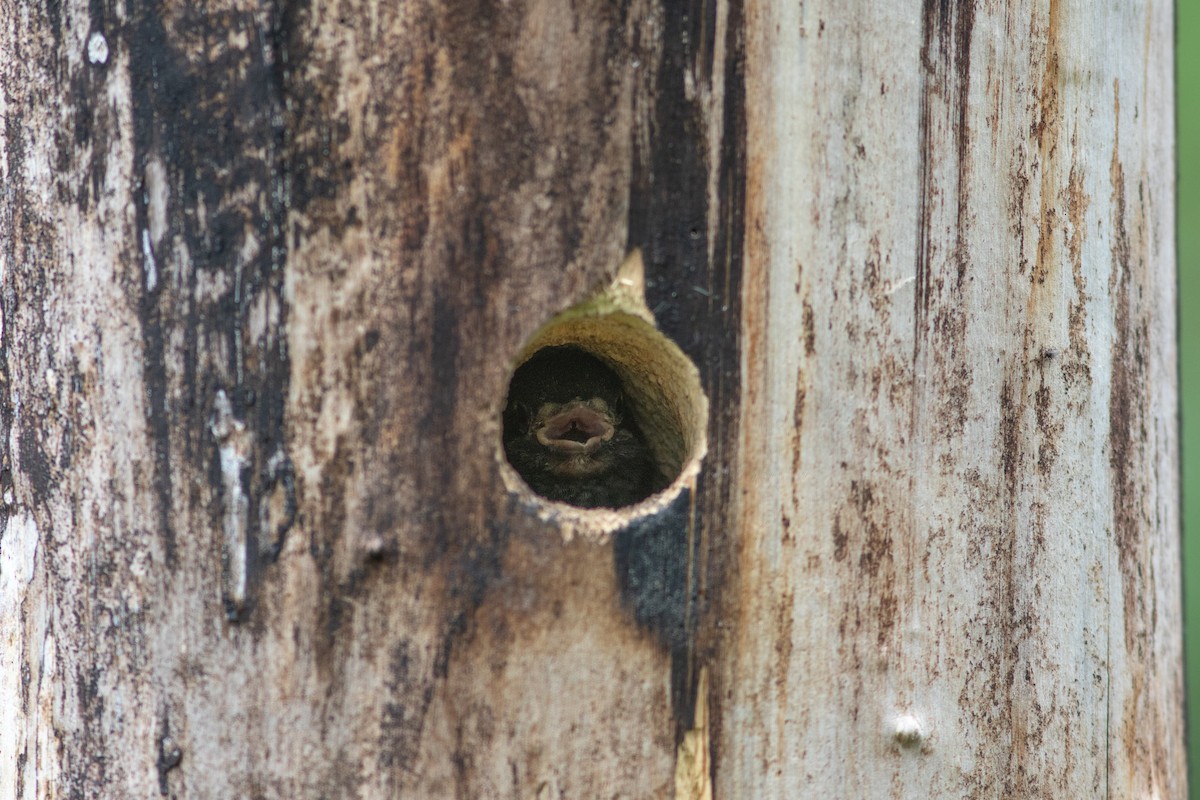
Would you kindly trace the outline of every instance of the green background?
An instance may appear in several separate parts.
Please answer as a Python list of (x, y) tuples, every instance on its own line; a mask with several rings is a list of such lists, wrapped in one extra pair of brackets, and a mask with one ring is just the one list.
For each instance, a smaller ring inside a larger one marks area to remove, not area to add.
[(1178, 236), (1180, 366), (1183, 435), (1182, 446), (1183, 453), (1185, 637), (1187, 676), (1190, 800), (1200, 800), (1200, 359), (1195, 351), (1200, 339), (1200, 316), (1196, 311), (1200, 306), (1200, 45), (1200, 3), (1196, 0), (1179, 0), (1176, 11), (1177, 70)]

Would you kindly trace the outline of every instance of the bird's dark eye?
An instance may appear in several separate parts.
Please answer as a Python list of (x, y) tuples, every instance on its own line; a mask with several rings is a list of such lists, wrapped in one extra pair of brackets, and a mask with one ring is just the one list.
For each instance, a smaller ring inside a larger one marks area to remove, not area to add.
[(532, 424), (532, 412), (529, 407), (519, 403), (510, 402), (506, 407), (503, 417), (504, 438), (507, 442), (511, 437), (527, 434)]

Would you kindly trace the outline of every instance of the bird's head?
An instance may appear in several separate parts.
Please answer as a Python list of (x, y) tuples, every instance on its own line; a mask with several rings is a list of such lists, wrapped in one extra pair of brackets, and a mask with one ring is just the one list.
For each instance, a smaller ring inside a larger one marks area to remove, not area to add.
[(599, 358), (578, 347), (567, 345), (542, 348), (516, 370), (510, 384), (504, 416), (504, 447), (509, 462), (535, 492), (545, 497), (583, 507), (623, 507), (636, 502), (661, 488), (661, 477), (640, 430), (625, 408), (621, 381), (616, 372)]
[(602, 397), (575, 398), (563, 403), (547, 402), (542, 404), (532, 418), (529, 433), (541, 447), (545, 448), (551, 469), (565, 476), (582, 477), (601, 473), (611, 465), (611, 457), (605, 446), (614, 439), (621, 421)]
[(511, 460), (515, 447), (536, 450), (540, 467), (566, 479), (590, 477), (611, 468), (619, 445), (629, 437), (632, 424), (625, 413), (621, 381), (612, 368), (595, 356), (576, 346), (566, 345), (543, 348), (517, 369), (511, 381), (504, 419), (504, 441)]

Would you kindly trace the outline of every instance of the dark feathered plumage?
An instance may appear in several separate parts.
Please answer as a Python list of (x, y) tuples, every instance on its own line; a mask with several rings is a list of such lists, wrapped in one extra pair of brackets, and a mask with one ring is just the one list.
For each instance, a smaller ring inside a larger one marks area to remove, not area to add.
[(662, 481), (641, 432), (624, 403), (621, 380), (602, 360), (575, 346), (545, 347), (517, 369), (511, 382), (504, 418), (504, 443), (508, 460), (535, 492), (544, 497), (582, 507), (621, 507), (635, 503), (661, 488)]

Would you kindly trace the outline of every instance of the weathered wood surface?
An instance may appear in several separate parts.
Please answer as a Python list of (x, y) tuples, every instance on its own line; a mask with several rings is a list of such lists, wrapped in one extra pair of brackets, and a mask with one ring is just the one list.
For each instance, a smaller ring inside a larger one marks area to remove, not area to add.
[(787, 797), (800, 787), (823, 787), (845, 797), (1184, 797), (1174, 292), (1171, 4), (1051, 2), (886, 4), (856, 15), (826, 4), (751, 4), (747, 50), (748, 171), (743, 331), (745, 336), (738, 528), (737, 622), (722, 653), (719, 782), (723, 796)]
[[(588, 2), (68, 3), (0, 5), (0, 278), (3, 465), (0, 565), (0, 797), (670, 797), (677, 785), (718, 797), (1183, 797), (1174, 300), (1171, 4), (859, 4)], [(571, 540), (504, 487), (496, 456), (508, 364), (543, 321), (606, 282), (631, 247), (646, 253), (648, 307), (697, 364), (710, 402), (709, 454), (696, 486), (665, 512), (608, 541)]]

